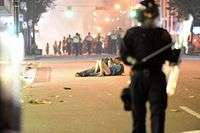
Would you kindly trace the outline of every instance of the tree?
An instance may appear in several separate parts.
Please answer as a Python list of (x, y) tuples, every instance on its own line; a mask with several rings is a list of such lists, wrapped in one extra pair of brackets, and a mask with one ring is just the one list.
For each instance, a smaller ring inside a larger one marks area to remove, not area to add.
[[(26, 22), (27, 26), (27, 28), (28, 32), (23, 34), (25, 35), (24, 36), (28, 37), (27, 42), (25, 42), (25, 45), (27, 45), (27, 48), (24, 49), (28, 49), (26, 53), (31, 54), (31, 47), (36, 47), (35, 38), (35, 26), (39, 21), (41, 17), (41, 15), (47, 11), (49, 9), (47, 8), (52, 8), (54, 5), (54, 1), (56, 0), (24, 0), (22, 1), (26, 2), (26, 9), (21, 11), (24, 17), (24, 21)], [(31, 31), (33, 36), (31, 38)], [(27, 34), (29, 35), (26, 35)]]
[(27, 18), (33, 20), (33, 23), (36, 23), (34, 24), (38, 23), (39, 19), (40, 19), (41, 15), (47, 11), (47, 7), (48, 8), (52, 7), (55, 0), (27, 0)]
[(184, 8), (183, 3), (182, 5), (179, 1), (178, 3), (177, 0), (170, 0), (169, 3), (169, 7), (167, 7), (167, 11), (168, 9), (170, 11), (170, 15), (175, 16), (179, 19), (178, 20), (182, 18), (186, 15), (188, 14), (188, 12), (187, 8)]

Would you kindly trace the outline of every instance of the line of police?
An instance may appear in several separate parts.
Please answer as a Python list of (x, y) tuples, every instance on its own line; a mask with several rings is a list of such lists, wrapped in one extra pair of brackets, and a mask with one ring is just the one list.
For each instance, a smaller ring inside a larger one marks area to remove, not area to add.
[[(119, 47), (121, 43), (123, 35), (122, 30), (120, 27), (119, 30), (114, 30), (110, 33), (112, 34), (106, 35), (104, 38), (100, 33), (94, 38), (89, 31), (86, 37), (82, 40), (81, 35), (78, 33), (76, 33), (73, 37), (70, 35), (66, 38), (67, 37), (63, 37), (63, 40), (58, 42), (56, 40), (53, 45), (53, 49), (54, 55), (74, 55), (78, 56), (79, 55), (85, 54), (87, 53), (88, 55), (95, 54), (99, 54), (106, 53), (115, 55), (119, 53)], [(50, 47), (49, 43), (47, 43), (45, 49), (46, 55), (49, 55)]]

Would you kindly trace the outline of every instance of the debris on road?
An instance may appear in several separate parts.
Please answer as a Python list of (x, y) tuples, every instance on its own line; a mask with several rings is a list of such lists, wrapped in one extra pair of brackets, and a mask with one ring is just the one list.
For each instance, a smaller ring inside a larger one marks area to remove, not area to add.
[(69, 87), (64, 87), (65, 90), (71, 90), (71, 88)]
[(60, 100), (59, 102), (64, 102), (64, 100)]
[(170, 112), (180, 112), (180, 110), (178, 109), (170, 109)]
[(196, 96), (189, 96), (189, 98), (194, 98)]
[(52, 104), (52, 102), (44, 100), (43, 100), (32, 99), (28, 101), (28, 103), (33, 104)]

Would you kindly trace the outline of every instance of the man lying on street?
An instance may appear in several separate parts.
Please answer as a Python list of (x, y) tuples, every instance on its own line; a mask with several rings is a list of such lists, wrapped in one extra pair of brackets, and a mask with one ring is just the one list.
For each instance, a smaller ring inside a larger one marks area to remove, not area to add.
[(89, 69), (79, 72), (74, 75), (77, 77), (81, 77), (98, 76), (113, 76), (122, 75), (123, 72), (124, 74), (124, 66), (121, 62), (120, 58), (116, 58), (112, 59), (113, 58), (104, 58), (102, 59), (97, 61), (95, 67), (93, 67)]

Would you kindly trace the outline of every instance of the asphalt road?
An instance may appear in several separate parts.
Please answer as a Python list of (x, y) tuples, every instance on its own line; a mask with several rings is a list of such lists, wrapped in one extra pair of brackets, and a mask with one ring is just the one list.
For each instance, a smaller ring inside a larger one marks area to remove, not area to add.
[[(132, 125), (131, 114), (130, 112), (124, 112), (122, 108), (122, 104), (120, 100), (120, 93), (123, 87), (125, 87), (129, 78), (129, 68), (127, 67), (124, 75), (115, 77), (102, 77), (82, 78), (78, 78), (73, 75), (77, 72), (86, 69), (94, 65), (94, 60), (97, 58), (70, 60), (64, 59), (56, 60), (56, 58), (52, 60), (40, 59), (35, 62), (36, 73), (36, 77), (32, 85), (23, 89), (23, 117), (22, 128), (24, 133), (130, 133)], [(177, 92), (175, 96), (169, 98), (169, 104), (167, 112), (166, 125), (166, 133), (180, 133), (185, 131), (200, 130), (200, 61), (198, 60), (187, 59), (183, 61), (181, 68), (181, 72), (178, 84)], [(150, 128), (150, 120), (149, 122), (150, 114), (148, 110), (147, 117), (148, 117), (147, 121), (148, 133)]]

